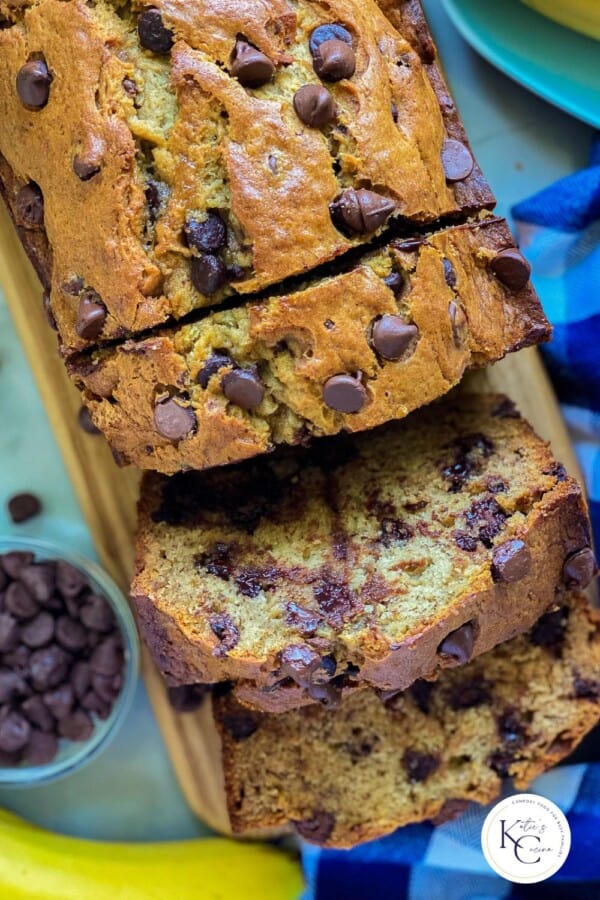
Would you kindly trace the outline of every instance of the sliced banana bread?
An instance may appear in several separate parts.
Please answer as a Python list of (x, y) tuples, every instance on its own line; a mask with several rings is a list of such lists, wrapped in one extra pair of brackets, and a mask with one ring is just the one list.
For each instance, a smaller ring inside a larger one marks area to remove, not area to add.
[(120, 461), (130, 461), (142, 468), (172, 473), (188, 468), (201, 469), (245, 459), (283, 444), (299, 444), (312, 436), (358, 431), (404, 416), (444, 394), (459, 382), (466, 368), (488, 364), (513, 351), (548, 338), (551, 331), (529, 281), (529, 266), (516, 249), (505, 221), (491, 217), (478, 223), (447, 229), (426, 238), (397, 241), (363, 258), (343, 273), (320, 279), (286, 294), (206, 316), (194, 324), (181, 325), (73, 360), (68, 369), (83, 393), (94, 420), (116, 450)]
[(541, 618), (528, 635), (515, 638), (458, 669), (444, 671), (435, 683), (419, 681), (411, 689), (385, 700), (372, 691), (355, 692), (335, 713), (315, 706), (277, 716), (252, 712), (237, 703), (231, 694), (213, 699), (214, 713), (222, 734), (226, 792), (231, 823), (236, 833), (294, 823), (299, 834), (310, 842), (344, 848), (385, 834), (402, 825), (455, 813), (470, 801), (486, 803), (497, 797), (504, 777), (512, 778), (516, 787), (524, 790), (533, 778), (567, 755), (600, 718), (600, 620), (587, 608), (583, 596), (560, 597), (557, 609)]
[(586, 584), (595, 572), (588, 521), (580, 489), (505, 397), (465, 395), (420, 411), (402, 422), (358, 436), (320, 439), (312, 449), (295, 448), (232, 467), (171, 477), (147, 475), (142, 484), (136, 568), (132, 591), (143, 633), (168, 681), (174, 684), (244, 679), (238, 689), (246, 701), (264, 709), (284, 709), (309, 701), (336, 702), (341, 690), (367, 684), (384, 690), (406, 688), (416, 679), (433, 675), (441, 667), (458, 665), (527, 629), (552, 605), (557, 583)]
[(227, 294), (252, 292), (316, 267), (369, 240), (392, 221), (413, 229), (446, 217), (461, 217), (494, 204), (493, 197), (475, 162), (433, 56), (425, 64), (410, 42), (418, 10), (407, 11), (393, 26), (373, 0), (217, 2), (213, 0), (98, 0), (92, 4), (79, 0), (0, 0), (0, 149), (15, 180), (16, 220), (25, 231), (45, 230), (51, 251), (51, 307), (66, 354), (102, 339), (120, 338), (222, 300)]

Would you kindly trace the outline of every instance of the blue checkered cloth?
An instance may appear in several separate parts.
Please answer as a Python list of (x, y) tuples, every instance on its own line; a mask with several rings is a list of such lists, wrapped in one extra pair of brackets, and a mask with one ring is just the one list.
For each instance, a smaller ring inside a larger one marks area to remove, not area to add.
[[(536, 885), (515, 885), (495, 875), (487, 864), (480, 849), (481, 826), (489, 809), (474, 804), (456, 820), (437, 827), (424, 823), (403, 828), (392, 835), (348, 851), (324, 850), (304, 844), (303, 861), (307, 887), (303, 900), (463, 900), (491, 900), (497, 898), (539, 898), (545, 900), (592, 900), (600, 897), (600, 762), (561, 766), (537, 779), (530, 790), (553, 800), (566, 814), (572, 831), (572, 846), (568, 859), (560, 871), (549, 880)], [(600, 138), (595, 141), (589, 167), (562, 180), (512, 209), (521, 248), (533, 266), (533, 279), (554, 328), (554, 340), (543, 353), (555, 385), (586, 481), (597, 545), (600, 545)]]

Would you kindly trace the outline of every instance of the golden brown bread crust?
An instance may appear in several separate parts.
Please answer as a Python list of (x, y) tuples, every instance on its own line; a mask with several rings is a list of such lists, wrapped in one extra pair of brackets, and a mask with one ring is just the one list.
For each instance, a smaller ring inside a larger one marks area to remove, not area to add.
[[(458, 661), (440, 649), (446, 637), (465, 625), (474, 638), (466, 656), (479, 654), (527, 629), (552, 605), (566, 559), (590, 544), (589, 525), (579, 487), (553, 459), (548, 447), (497, 397), (468, 396), (412, 415), (407, 421), (346, 442), (318, 441), (313, 451), (281, 453), (235, 468), (183, 475), (170, 480), (147, 475), (142, 490), (133, 595), (142, 632), (167, 680), (174, 684), (239, 680), (238, 695), (247, 703), (270, 711), (288, 709), (318, 699), (334, 703), (341, 692), (366, 684), (385, 690), (403, 688)], [(522, 540), (528, 565), (508, 582), (495, 571), (497, 552)], [(283, 655), (292, 647), (307, 653), (313, 668), (306, 677), (286, 665)], [(325, 674), (325, 658), (334, 662)]]
[[(345, 234), (333, 224), (328, 206), (346, 189), (369, 189), (395, 202), (395, 217), (417, 225), (449, 217), (462, 217), (493, 205), (493, 197), (477, 166), (459, 180), (447, 180), (440, 155), (446, 138), (467, 143), (434, 61), (423, 63), (407, 39), (394, 28), (372, 0), (336, 0), (336, 4), (300, 1), (294, 9), (284, 0), (224, 4), (209, 0), (158, 0), (152, 3), (173, 35), (173, 48), (164, 55), (140, 48), (136, 24), (148, 4), (122, 5), (117, 15), (113, 4), (102, 0), (90, 6), (81, 0), (43, 0), (37, 3), (0, 3), (0, 115), (3, 121), (0, 149), (21, 185), (36, 182), (45, 198), (45, 225), (53, 255), (52, 306), (65, 354), (94, 342), (76, 329), (81, 294), (72, 294), (74, 277), (98, 294), (107, 312), (100, 339), (119, 338), (157, 325), (200, 306), (217, 303), (229, 292), (253, 292), (326, 262), (370, 238), (371, 234)], [(293, 110), (293, 96), (300, 85), (319, 82), (308, 47), (309, 36), (318, 24), (342, 22), (353, 39), (356, 74), (328, 85), (337, 106), (337, 121), (323, 129), (303, 124)], [(229, 225), (229, 243), (223, 252), (226, 265), (242, 267), (213, 293), (203, 294), (191, 287), (189, 268), (192, 252), (181, 239), (186, 216), (218, 208)], [(277, 69), (273, 81), (262, 88), (246, 88), (227, 72), (240, 33), (267, 55)], [(16, 75), (31, 57), (44, 60), (52, 79), (46, 106), (32, 110), (22, 103), (15, 89)], [(82, 180), (73, 170), (75, 156), (99, 170)]]
[(314, 706), (276, 716), (252, 712), (237, 703), (232, 694), (216, 696), (212, 708), (222, 736), (224, 773), (230, 820), (235, 833), (243, 834), (258, 827), (283, 827), (292, 821), (300, 835), (309, 841), (330, 847), (347, 847), (385, 835), (401, 825), (454, 814), (470, 802), (488, 803), (499, 794), (504, 776), (512, 777), (515, 788), (525, 790), (532, 779), (564, 758), (600, 719), (600, 622), (597, 613), (588, 608), (583, 595), (571, 595), (556, 612), (543, 618), (528, 635), (519, 636), (460, 668), (444, 671), (433, 685), (420, 682), (412, 689), (384, 702), (369, 690), (354, 694), (335, 712)]
[[(514, 246), (505, 221), (491, 217), (477, 223), (450, 228), (420, 240), (396, 241), (359, 261), (347, 271), (315, 281), (292, 292), (231, 310), (213, 313), (194, 324), (182, 325), (69, 362), (70, 373), (83, 392), (92, 416), (122, 460), (169, 474), (186, 468), (201, 469), (238, 461), (269, 450), (282, 443), (295, 444), (314, 436), (364, 430), (403, 416), (443, 395), (460, 381), (466, 368), (492, 363), (511, 351), (547, 339), (551, 331), (530, 282), (514, 291), (499, 281), (490, 268), (498, 254)], [(216, 353), (242, 369), (256, 368), (266, 393), (258, 407), (245, 410), (226, 396), (223, 383), (232, 366), (222, 365), (206, 385), (198, 382), (205, 367)], [(378, 353), (372, 337), (374, 322), (394, 314), (418, 330), (407, 351), (395, 362)], [(365, 405), (356, 413), (341, 413), (327, 406), (324, 390), (330, 378), (358, 373), (366, 394)], [(166, 394), (173, 396), (191, 415), (186, 433), (179, 441), (158, 432), (155, 413)], [(385, 280), (395, 271), (402, 288), (394, 290)]]

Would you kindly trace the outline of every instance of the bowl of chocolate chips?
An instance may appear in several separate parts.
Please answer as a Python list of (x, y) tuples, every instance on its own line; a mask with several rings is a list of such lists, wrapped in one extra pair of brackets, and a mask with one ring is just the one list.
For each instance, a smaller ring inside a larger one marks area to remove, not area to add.
[(126, 600), (114, 582), (97, 565), (48, 542), (31, 539), (0, 538), (0, 785), (34, 786), (63, 777), (90, 761), (107, 746), (126, 716), (135, 692), (139, 662), (139, 645), (134, 621)]

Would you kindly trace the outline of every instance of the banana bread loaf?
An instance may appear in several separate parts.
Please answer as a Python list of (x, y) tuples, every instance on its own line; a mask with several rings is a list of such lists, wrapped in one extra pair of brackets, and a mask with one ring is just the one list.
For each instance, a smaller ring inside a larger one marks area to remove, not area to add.
[(233, 294), (255, 292), (295, 274), (307, 272), (372, 239), (389, 225), (412, 229), (493, 207), (493, 197), (477, 166), (430, 49), (427, 61), (409, 42), (423, 30), (416, 7), (401, 13), (393, 26), (373, 0), (222, 2), (215, 0), (96, 0), (0, 0), (0, 151), (13, 177), (4, 192), (14, 196), (16, 223), (33, 234), (46, 231), (52, 263), (50, 304), (65, 353), (150, 328)]
[(368, 684), (381, 689), (402, 689), (444, 667), (463, 663), (531, 626), (552, 603), (559, 582), (582, 585), (590, 581), (595, 568), (586, 513), (579, 488), (505, 397), (467, 395), (415, 413), (404, 421), (355, 437), (322, 438), (312, 449), (294, 448), (232, 467), (176, 475), (169, 479), (147, 474), (142, 484), (136, 567), (132, 591), (142, 632), (167, 680), (173, 684), (243, 679), (237, 690), (245, 702), (267, 710), (280, 710), (308, 702), (336, 703), (341, 691)]
[(96, 425), (104, 432), (122, 462), (129, 460), (140, 467), (171, 473), (187, 468), (201, 469), (248, 458), (280, 444), (299, 444), (312, 436), (362, 430), (405, 415), (439, 397), (459, 382), (466, 368), (496, 361), (508, 352), (548, 338), (550, 330), (528, 278), (530, 268), (515, 248), (505, 221), (493, 217), (479, 223), (451, 228), (425, 238), (396, 241), (362, 258), (346, 272), (318, 280), (291, 293), (209, 315), (194, 324), (181, 325), (73, 360), (68, 370), (82, 389)]
[(460, 668), (444, 671), (436, 683), (419, 681), (409, 690), (385, 700), (369, 690), (354, 693), (335, 713), (315, 706), (275, 716), (252, 712), (237, 703), (231, 694), (215, 698), (213, 709), (222, 734), (225, 780), (231, 824), (236, 833), (294, 822), (297, 831), (306, 841), (343, 848), (383, 835), (404, 824), (455, 814), (469, 802), (488, 803), (499, 794), (504, 777), (512, 778), (517, 789), (525, 789), (533, 778), (566, 756), (600, 717), (600, 640), (598, 615), (589, 611), (582, 596), (571, 596), (538, 622), (527, 636), (519, 636)]

